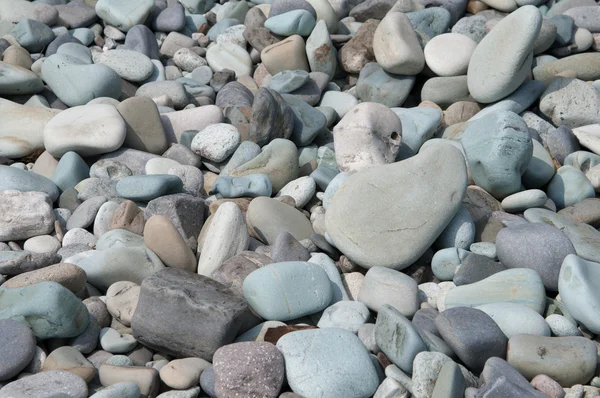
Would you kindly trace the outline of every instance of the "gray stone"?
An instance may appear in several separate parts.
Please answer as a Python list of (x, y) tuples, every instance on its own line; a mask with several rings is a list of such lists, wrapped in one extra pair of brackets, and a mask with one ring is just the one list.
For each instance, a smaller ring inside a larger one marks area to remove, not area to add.
[(86, 382), (80, 377), (71, 372), (59, 370), (51, 370), (42, 372), (11, 382), (3, 387), (0, 396), (19, 398), (29, 398), (34, 396), (40, 398), (53, 398), (57, 397), (74, 398), (87, 398), (88, 394), (88, 388)]
[(458, 286), (471, 284), (482, 280), (492, 275), (507, 269), (507, 267), (501, 263), (495, 261), (485, 256), (472, 253), (467, 255), (461, 263), (453, 278), (453, 282)]
[(559, 273), (565, 257), (570, 254), (575, 254), (575, 250), (567, 236), (558, 229), (544, 223), (530, 223), (501, 229), (496, 238), (496, 244), (499, 261), (508, 268), (530, 268), (538, 272), (547, 290), (552, 291), (558, 291)]
[(96, 196), (82, 202), (69, 218), (66, 226), (68, 230), (76, 228), (85, 228), (89, 227), (93, 223), (98, 212), (100, 208), (108, 199), (103, 196)]
[(282, 354), (273, 344), (265, 342), (241, 342), (223, 346), (216, 351), (213, 360), (214, 386), (216, 394), (220, 397), (240, 396), (275, 397), (279, 394), (283, 383), (285, 374), (284, 358)]
[(405, 317), (397, 310), (391, 306), (386, 304), (379, 309), (375, 330), (374, 332), (377, 345), (396, 366), (408, 373), (413, 373), (413, 361), (417, 354), (428, 350), (420, 336), (418, 331), (409, 320)]
[(0, 352), (0, 381), (8, 380), (19, 374), (32, 360), (36, 351), (35, 337), (30, 328), (22, 323), (12, 319), (2, 319), (0, 322)]
[(289, 232), (282, 232), (276, 237), (271, 249), (271, 257), (273, 262), (296, 261), (308, 261), (310, 258), (310, 254), (307, 249), (302, 246)]
[(363, 303), (372, 310), (377, 312), (386, 304), (391, 306), (397, 310), (405, 317), (412, 317), (418, 309), (418, 290), (417, 283), (409, 276), (398, 271), (387, 268), (377, 266), (372, 268), (367, 272), (360, 288), (357, 300)]
[(199, 357), (210, 361), (218, 348), (233, 341), (240, 328), (248, 307), (245, 301), (219, 283), (207, 277), (178, 269), (168, 268), (144, 280), (141, 286), (141, 292), (138, 304), (132, 320), (132, 329), (134, 337), (143, 344), (156, 350), (180, 357)]
[(57, 201), (59, 194), (59, 190), (55, 183), (49, 179), (41, 175), (28, 171), (19, 169), (15, 167), (0, 165), (0, 191), (15, 190), (23, 192), (28, 192), (33, 191), (46, 193), (50, 198), (51, 202)]
[(294, 127), (294, 114), (291, 108), (281, 96), (276, 91), (264, 88), (260, 88), (256, 95), (252, 107), (252, 113), (248, 135), (249, 139), (262, 147), (277, 138), (290, 138)]
[(125, 48), (130, 50), (137, 51), (149, 57), (149, 58), (158, 60), (160, 57), (159, 48), (153, 32), (147, 27), (144, 25), (140, 24), (132, 27), (127, 33), (124, 44)]
[(489, 315), (478, 309), (463, 307), (454, 307), (446, 310), (436, 317), (436, 326), (441, 335), (461, 360), (471, 369), (475, 372), (480, 372), (483, 368), (486, 361), (491, 357), (504, 357), (507, 349), (507, 339), (502, 331)]
[[(369, 168), (352, 175), (335, 194), (326, 212), (326, 227), (329, 237), (338, 249), (353, 261), (364, 267), (383, 266), (398, 269), (403, 269), (413, 264), (435, 240), (451, 220), (459, 209), (466, 187), (466, 174), (464, 158), (460, 151), (448, 145), (438, 145), (430, 148), (408, 160), (390, 165)], [(447, 198), (436, 203), (440, 206), (424, 208), (421, 203), (432, 195)], [(388, 211), (392, 203), (395, 208), (402, 209), (399, 213)], [(364, 229), (364, 225), (377, 225), (377, 230)], [(393, 241), (403, 241), (403, 245), (388, 244)], [(378, 188), (364, 190), (366, 184)]]
[(356, 88), (357, 96), (363, 101), (380, 103), (389, 107), (396, 107), (400, 106), (404, 103), (414, 84), (415, 80), (415, 76), (404, 76), (391, 74), (385, 71), (376, 62), (372, 62), (365, 65), (360, 73)]
[(361, 326), (365, 324), (370, 319), (370, 313), (367, 307), (362, 303), (354, 301), (339, 301), (324, 310), (322, 315), (317, 325), (320, 328), (339, 328), (347, 330), (353, 333), (357, 334)]
[(475, 307), (490, 316), (496, 322), (503, 332), (509, 338), (518, 334), (527, 334), (543, 336), (550, 336), (551, 332), (549, 326), (542, 316), (530, 308), (517, 303), (492, 303)]
[(420, 40), (421, 46), (423, 47), (434, 37), (446, 32), (451, 27), (452, 15), (448, 10), (442, 7), (435, 7), (407, 13), (407, 15)]
[(3, 190), (0, 194), (0, 241), (20, 240), (49, 233), (54, 229), (55, 216), (52, 210), (52, 201), (46, 193), (38, 192), (22, 192), (14, 190)]

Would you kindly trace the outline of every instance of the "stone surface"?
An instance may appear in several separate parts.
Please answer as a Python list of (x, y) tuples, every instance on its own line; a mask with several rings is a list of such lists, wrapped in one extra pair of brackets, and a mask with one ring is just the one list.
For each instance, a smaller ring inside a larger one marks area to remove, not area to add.
[(248, 305), (243, 299), (239, 298), (230, 290), (212, 279), (182, 270), (172, 268), (168, 268), (143, 281), (137, 308), (132, 320), (132, 329), (134, 337), (148, 347), (173, 355), (185, 357), (190, 356), (211, 360), (215, 351), (220, 347), (231, 342), (238, 332)]
[(0, 321), (0, 335), (3, 343), (0, 364), (0, 381), (8, 380), (19, 374), (31, 361), (34, 357), (36, 349), (34, 334), (28, 326), (13, 319), (4, 319)]
[(86, 398), (88, 395), (88, 387), (85, 381), (80, 377), (71, 372), (59, 370), (60, 371), (52, 370), (53, 371), (41, 372), (22, 379), (17, 380), (5, 385), (2, 389), (2, 395), (18, 398), (24, 398), (34, 396), (42, 398), (50, 398), (58, 396), (62, 396), (72, 398)]
[[(353, 261), (364, 267), (383, 266), (398, 269), (406, 268), (422, 255), (448, 224), (457, 212), (466, 188), (466, 175), (463, 155), (457, 150), (449, 146), (435, 146), (408, 160), (391, 165), (371, 168), (352, 175), (337, 192), (330, 203), (326, 216), (326, 226), (329, 237), (338, 248)], [(446, 198), (425, 209), (419, 205), (433, 194), (433, 190), (439, 199), (442, 194)], [(406, 245), (390, 245), (392, 241), (404, 241)], [(376, 189), (363, 190), (366, 183)], [(387, 210), (391, 206), (398, 210), (391, 214)], [(373, 230), (365, 229), (365, 225), (377, 226)], [(425, 175), (426, 170), (432, 170), (432, 174)], [(428, 184), (422, 184), (425, 178)]]
[(369, 356), (368, 352), (357, 337), (350, 332), (333, 328), (329, 329), (298, 331), (286, 334), (278, 341), (277, 346), (285, 358), (287, 379), (293, 391), (302, 396), (310, 396), (321, 395), (331, 397), (357, 397), (369, 396), (375, 392), (379, 382), (376, 370)]

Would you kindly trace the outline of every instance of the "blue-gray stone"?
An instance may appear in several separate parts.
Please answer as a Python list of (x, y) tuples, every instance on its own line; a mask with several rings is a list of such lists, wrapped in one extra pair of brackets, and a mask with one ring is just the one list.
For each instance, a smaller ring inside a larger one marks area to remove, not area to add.
[(220, 176), (213, 182), (211, 193), (219, 195), (224, 198), (254, 197), (265, 196), (270, 197), (272, 190), (272, 185), (268, 176), (264, 174), (251, 174), (240, 177)]
[(12, 319), (1, 319), (0, 324), (0, 381), (8, 380), (18, 375), (32, 360), (36, 352), (36, 342), (35, 337), (29, 326)]
[(221, 107), (227, 106), (246, 107), (252, 107), (254, 100), (254, 96), (250, 90), (239, 82), (236, 81), (225, 84), (218, 92), (216, 98), (215, 105)]
[(374, 394), (379, 384), (379, 376), (367, 350), (355, 334), (345, 330), (332, 328), (291, 332), (281, 337), (277, 343), (277, 347), (282, 353), (285, 359), (287, 381), (294, 392), (304, 397), (353, 398), (369, 397)]
[(63, 155), (58, 164), (53, 175), (52, 179), (59, 188), (63, 191), (73, 187), (83, 180), (90, 177), (89, 173), (90, 171), (89, 166), (76, 152), (70, 151)]
[(428, 107), (416, 107), (412, 108), (393, 108), (391, 109), (400, 119), (402, 126), (402, 137), (401, 146), (396, 158), (398, 160), (406, 159), (418, 153), (422, 145), (433, 136), (443, 116), (439, 110)]
[(492, 357), (505, 358), (506, 354), (508, 339), (491, 317), (484, 312), (474, 308), (459, 307), (447, 309), (438, 315), (435, 320), (436, 327), (445, 341), (467, 367), (477, 373), (482, 371), (487, 360)]
[(575, 26), (573, 18), (569, 16), (560, 14), (562, 15), (557, 15), (549, 19), (548, 22), (556, 26), (557, 30), (555, 40), (552, 47), (563, 47), (570, 44), (573, 40), (575, 32)]
[[(335, 262), (327, 255), (323, 253), (313, 253), (309, 261), (310, 262), (319, 266), (324, 270), (330, 279), (332, 291), (332, 304), (344, 300), (350, 300), (343, 282)], [(312, 235), (311, 239), (316, 235)]]
[(521, 176), (525, 171), (532, 157), (533, 151), (533, 146), (527, 126), (521, 117), (511, 111), (498, 111), (488, 115), (469, 124), (462, 136), (461, 142), (465, 151), (470, 172), (474, 182), (497, 199), (501, 199), (520, 190), (521, 184)]
[(61, 23), (66, 23), (71, 28), (77, 28), (91, 26), (98, 18), (94, 8), (80, 0), (73, 1), (61, 3), (65, 5), (59, 5), (55, 7), (58, 12)]
[(305, 146), (310, 145), (322, 129), (325, 128), (327, 121), (325, 117), (322, 113), (294, 95), (288, 94), (282, 94), (282, 96), (285, 101), (291, 108), (294, 113), (294, 124), (292, 134), (290, 138), (297, 146)]
[(203, 25), (208, 23), (204, 15), (195, 14), (191, 14), (185, 13), (185, 25), (181, 33), (186, 34), (184, 35), (190, 36), (194, 33), (197, 33), (199, 28)]
[(550, 336), (551, 332), (550, 328), (544, 317), (528, 307), (519, 304), (511, 303), (492, 303), (475, 307), (487, 314), (496, 322), (508, 339), (517, 334), (526, 334), (542, 336)]
[[(254, 158), (260, 154), (261, 152), (260, 146), (255, 143), (251, 141), (243, 141), (238, 147), (229, 160), (226, 165), (221, 171), (220, 176), (227, 176), (230, 170), (232, 170), (246, 163)], [(270, 197), (270, 194), (266, 195)]]
[(444, 300), (446, 308), (463, 307), (474, 307), (488, 303), (509, 302), (525, 305), (531, 308), (540, 314), (544, 311), (546, 304), (545, 288), (539, 275), (534, 270), (525, 268), (518, 268), (516, 269), (510, 269), (496, 273), (478, 282), (453, 288), (447, 294)]
[(422, 48), (426, 45), (429, 40), (438, 35), (447, 32), (451, 25), (452, 18), (451, 14), (447, 9), (440, 7), (433, 7), (422, 10), (408, 13), (406, 15), (409, 19), (420, 41)]
[(88, 64), (83, 62), (79, 59), (71, 56), (59, 54), (54, 54), (46, 59), (42, 65), (42, 72), (43, 78), (47, 84), (62, 102), (71, 107), (86, 104), (92, 100), (99, 97), (108, 97), (116, 99), (120, 97), (121, 93), (121, 79), (115, 71), (106, 65), (100, 64)]
[(300, 9), (290, 11), (268, 18), (264, 25), (268, 29), (274, 34), (284, 36), (298, 35), (303, 36), (309, 36), (313, 29), (316, 23), (315, 17), (308, 11)]
[(407, 373), (412, 373), (413, 367), (413, 362), (417, 354), (424, 351), (427, 351), (427, 347), (421, 338), (418, 331), (412, 323), (395, 308), (388, 304), (385, 304), (379, 308), (376, 324), (374, 332), (377, 345), (394, 364)]
[(317, 325), (320, 328), (339, 328), (347, 330), (355, 334), (357, 334), (360, 327), (368, 321), (370, 317), (369, 309), (361, 302), (349, 300), (340, 301), (325, 309)]
[(269, 12), (269, 16), (272, 17), (294, 10), (305, 10), (312, 14), (315, 19), (317, 18), (317, 14), (315, 10), (311, 4), (307, 1), (303, 0), (273, 0), (267, 2), (271, 3), (271, 8)]
[(266, 320), (274, 320), (285, 321), (313, 314), (324, 309), (332, 302), (332, 291), (330, 281), (325, 271), (317, 265), (306, 262), (284, 262), (270, 264), (254, 271), (246, 277), (243, 283), (243, 291), (245, 299), (256, 313)]
[(96, 250), (100, 251), (120, 247), (133, 247), (135, 246), (140, 247), (144, 247), (144, 241), (143, 237), (139, 235), (129, 231), (120, 229), (114, 229), (109, 231), (102, 234), (96, 243)]
[(116, 192), (120, 197), (136, 201), (149, 201), (157, 198), (161, 196), (179, 193), (183, 193), (183, 182), (179, 177), (172, 175), (163, 175), (157, 174), (155, 175), (148, 175), (130, 176), (120, 179), (116, 186)]
[(551, 180), (555, 173), (555, 167), (554, 162), (551, 156), (541, 143), (535, 140), (532, 140), (533, 148), (533, 154), (528, 166), (522, 176), (522, 181), (524, 186), (530, 189), (542, 188), (544, 186)]
[(358, 81), (356, 85), (356, 92), (359, 99), (365, 102), (373, 102), (380, 103), (389, 107), (399, 107), (404, 103), (414, 85), (415, 80), (415, 76), (405, 76), (392, 74), (384, 71), (378, 63), (374, 62), (370, 62), (364, 66), (360, 73)]
[(330, 183), (337, 174), (339, 174), (339, 170), (328, 167), (323, 165), (319, 165), (309, 176), (314, 179), (317, 185), (321, 190), (325, 191)]
[[(136, 383), (129, 381), (127, 382), (122, 382), (118, 383), (108, 386), (97, 392), (89, 398), (139, 398), (141, 395), (140, 389)], [(112, 365), (111, 360), (116, 357), (121, 357), (116, 355), (108, 359), (106, 363)], [(123, 366), (121, 365), (115, 365), (118, 366)]]
[(217, 37), (222, 33), (228, 28), (234, 26), (242, 24), (240, 21), (234, 18), (225, 18), (218, 22), (210, 28), (206, 35), (213, 41), (216, 41)]
[(81, 41), (83, 45), (88, 46), (94, 41), (95, 34), (91, 29), (87, 28), (78, 28), (69, 31), (69, 34)]
[(569, 313), (575, 320), (593, 333), (600, 333), (600, 319), (597, 315), (597, 309), (600, 304), (600, 293), (597, 282), (600, 275), (600, 266), (597, 262), (587, 261), (575, 255), (570, 255), (565, 258), (560, 271), (558, 286), (560, 296)]
[(64, 34), (59, 36), (58, 36), (51, 42), (46, 46), (45, 56), (48, 57), (55, 54), (60, 46), (66, 43), (76, 43), (82, 45), (81, 41), (69, 34)]
[(500, 101), (483, 109), (470, 119), (468, 121), (473, 121), (496, 111), (504, 110), (505, 111), (510, 111), (519, 114), (527, 109), (535, 102), (536, 102), (545, 90), (545, 84), (541, 81), (535, 80), (531, 80), (525, 82), (515, 91)]
[[(4, 62), (0, 62), (0, 74), (2, 78), (0, 81), (0, 95), (23, 95), (39, 93), (44, 89), (44, 84), (38, 75), (22, 67)], [(20, 156), (33, 151), (33, 147), (29, 152), (22, 153), (23, 150), (15, 152), (10, 151), (10, 147), (15, 146), (19, 147), (22, 145), (26, 147), (30, 147), (28, 140), (24, 136), (24, 143), (22, 144), (19, 141), (9, 146), (8, 153)], [(11, 137), (9, 136), (4, 139), (11, 139)], [(2, 152), (6, 155), (7, 151)]]
[(469, 285), (480, 281), (490, 276), (503, 271), (507, 269), (504, 265), (486, 256), (471, 252), (462, 261), (459, 268), (456, 271), (453, 278), (453, 282), (458, 286)]
[(57, 54), (67, 55), (78, 59), (82, 62), (88, 64), (92, 64), (92, 57), (91, 50), (87, 47), (81, 44), (75, 43), (65, 43), (57, 50)]
[(591, 198), (595, 197), (595, 192), (594, 188), (583, 172), (573, 166), (566, 165), (559, 168), (547, 187), (547, 195), (556, 205), (560, 209), (573, 205), (587, 198)]
[(475, 240), (476, 227), (470, 214), (463, 205), (448, 225), (440, 235), (436, 241), (436, 246), (439, 248), (445, 248), (456, 247), (462, 249), (468, 249)]
[(10, 33), (16, 40), (19, 44), (31, 53), (35, 53), (39, 52), (55, 38), (55, 35), (51, 28), (44, 24), (38, 21), (29, 19), (23, 19), (14, 26)]
[(53, 203), (57, 200), (60, 194), (59, 189), (53, 181), (41, 175), (28, 171), (19, 169), (15, 167), (0, 165), (0, 191), (11, 190), (16, 190), (24, 192), (34, 191), (47, 193)]
[(189, 149), (191, 149), (191, 143), (196, 135), (199, 131), (197, 130), (187, 130), (183, 132), (182, 133), (180, 139), (180, 144), (188, 148)]
[(193, 97), (207, 97), (213, 100), (215, 99), (215, 92), (213, 88), (209, 86), (196, 81), (196, 80), (186, 77), (182, 77), (175, 80), (183, 85), (185, 91)]
[(86, 272), (88, 283), (101, 290), (105, 290), (114, 283), (120, 281), (130, 281), (140, 285), (143, 279), (165, 268), (158, 256), (148, 249), (144, 247), (113, 247), (109, 250), (96, 250), (89, 256), (78, 262), (77, 266), (81, 268)]
[(42, 339), (75, 337), (84, 331), (89, 321), (89, 314), (86, 306), (70, 291), (58, 283), (45, 281), (36, 284), (18, 288), (0, 288), (0, 319), (12, 319), (29, 325), (36, 337)]
[(74, 348), (83, 354), (88, 354), (95, 350), (99, 342), (100, 327), (97, 319), (94, 315), (90, 314), (88, 324), (85, 330), (79, 335), (69, 340), (68, 343), (69, 346)]
[(202, 372), (200, 379), (200, 385), (203, 391), (208, 394), (212, 398), (216, 398), (217, 396), (215, 391), (214, 378), (214, 368), (211, 366)]
[(566, 235), (557, 228), (545, 223), (526, 223), (501, 229), (496, 238), (496, 245), (498, 258), (501, 263), (508, 268), (529, 268), (535, 270), (540, 275), (545, 286), (548, 291), (557, 291), (559, 274), (563, 261), (568, 254), (575, 254), (575, 249)]
[(160, 13), (153, 22), (153, 29), (159, 31), (164, 32), (179, 31), (185, 27), (186, 23), (184, 8), (180, 3), (177, 3), (173, 6), (167, 8), (160, 12)]
[(431, 9), (442, 8), (450, 12), (451, 18), (451, 26), (457, 23), (461, 17), (465, 14), (467, 6), (467, 0), (419, 0), (420, 4), (424, 6), (428, 9), (431, 8)]
[(568, 155), (581, 149), (579, 142), (569, 127), (565, 126), (561, 126), (551, 130), (540, 136), (545, 146), (551, 154), (560, 164), (564, 164), (565, 160)]
[(291, 93), (305, 84), (309, 79), (309, 72), (302, 70), (285, 70), (278, 73), (272, 76), (269, 82), (269, 88), (273, 89), (281, 94), (287, 93)]
[(22, 378), (7, 384), (3, 386), (2, 396), (20, 398), (32, 397), (41, 398), (54, 398), (58, 397), (71, 398), (86, 398), (88, 395), (88, 387), (84, 379), (72, 372), (60, 370), (48, 370)]
[(324, 196), (322, 202), (323, 202), (323, 206), (326, 210), (329, 205), (333, 196), (337, 191), (343, 184), (353, 173), (351, 172), (341, 172), (334, 177), (327, 186), (324, 192)]
[(203, 14), (209, 11), (214, 5), (214, 0), (181, 0), (181, 2), (189, 14)]
[(149, 58), (159, 60), (160, 58), (159, 46), (153, 32), (145, 25), (135, 25), (127, 32), (124, 44), (124, 48), (130, 50), (137, 51), (149, 57)]
[(585, 173), (591, 168), (599, 164), (600, 164), (600, 155), (587, 151), (577, 151), (570, 154), (566, 157), (564, 161), (564, 165), (568, 165), (573, 166)]

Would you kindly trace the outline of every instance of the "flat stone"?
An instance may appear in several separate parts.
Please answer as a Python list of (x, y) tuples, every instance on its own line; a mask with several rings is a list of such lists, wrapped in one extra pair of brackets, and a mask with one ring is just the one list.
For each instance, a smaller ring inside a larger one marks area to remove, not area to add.
[(130, 334), (123, 334), (115, 329), (111, 328), (102, 328), (99, 334), (99, 339), (102, 349), (113, 354), (122, 354), (126, 353), (130, 351), (138, 344), (134, 337)]
[(14, 251), (9, 251), (5, 250), (0, 252), (0, 271), (4, 275), (12, 276), (46, 267), (59, 261), (59, 255), (55, 252), (37, 253), (24, 250)]
[(297, 35), (292, 35), (286, 39), (268, 46), (261, 51), (261, 58), (268, 72), (273, 75), (284, 70), (309, 70), (309, 66), (305, 50), (305, 43), (301, 36)]
[(585, 384), (592, 378), (596, 364), (596, 352), (593, 342), (583, 337), (548, 337), (525, 335), (515, 335), (510, 339), (506, 356), (507, 362), (513, 366), (529, 380), (537, 375), (544, 374), (551, 377), (563, 386), (571, 386), (575, 384)]
[(72, 347), (68, 346), (63, 346), (51, 352), (44, 362), (42, 369), (43, 372), (54, 370), (66, 370), (79, 376), (87, 382), (91, 382), (97, 370), (94, 367), (79, 351)]
[[(375, 266), (403, 269), (414, 263), (435, 240), (451, 220), (458, 210), (466, 188), (466, 175), (463, 155), (453, 147), (440, 145), (430, 148), (408, 160), (390, 165), (370, 168), (352, 175), (337, 192), (330, 203), (326, 216), (326, 227), (328, 235), (338, 249), (359, 265), (368, 268)], [(447, 200), (439, 201), (439, 208), (427, 207), (427, 214), (423, 214), (422, 199), (418, 197), (428, 198), (431, 194), (429, 189), (436, 190), (435, 196), (446, 195)], [(387, 245), (387, 239), (406, 242), (406, 245)], [(388, 202), (403, 211), (390, 214), (387, 210), (390, 206)], [(365, 230), (364, 225), (378, 225), (379, 229), (375, 231)], [(453, 190), (444, 192), (440, 185), (443, 180), (443, 187), (457, 187), (458, 191)], [(375, 186), (379, 189), (364, 191), (364, 184)], [(410, 186), (418, 186), (420, 191), (406, 188)], [(424, 177), (425, 170), (436, 170), (428, 174)], [(427, 184), (423, 184), (423, 178), (427, 178)], [(394, 183), (395, 179), (403, 183)], [(429, 220), (423, 225), (423, 219)]]
[(2, 294), (0, 298), (0, 319), (13, 319), (25, 322), (31, 327), (35, 336), (41, 339), (74, 337), (80, 334), (86, 328), (89, 318), (87, 309), (77, 297), (67, 289), (55, 282), (41, 282), (34, 285), (11, 289), (2, 288)]
[(284, 358), (281, 352), (270, 343), (262, 342), (241, 342), (225, 346), (216, 351), (213, 360), (214, 381), (215, 391), (219, 397), (232, 397), (236, 395), (270, 397), (277, 397), (281, 389), (284, 379)]
[(210, 363), (200, 358), (183, 358), (171, 361), (160, 369), (160, 375), (161, 379), (169, 387), (180, 390), (185, 390), (197, 385), (199, 381), (202, 372), (211, 366)]
[(158, 60), (160, 58), (159, 47), (153, 32), (146, 26), (142, 24), (137, 24), (130, 28), (127, 32), (124, 44), (124, 48), (142, 53), (149, 57), (149, 58)]
[[(58, 188), (54, 182), (47, 178), (38, 174), (28, 171), (4, 165), (0, 165), (0, 191), (19, 191), (24, 193), (27, 192), (43, 192), (48, 196), (51, 203), (58, 199), (59, 193)], [(31, 197), (32, 199), (36, 196), (30, 195), (24, 195), (20, 194), (16, 196)], [(16, 195), (13, 193), (5, 193), (9, 197)], [(40, 198), (38, 197), (34, 199), (40, 200)]]
[(216, 72), (226, 69), (234, 70), (237, 76), (246, 76), (251, 74), (252, 70), (252, 60), (246, 50), (237, 44), (224, 42), (226, 43), (215, 44), (208, 49), (206, 56), (206, 60), (211, 68)]
[(376, 102), (391, 107), (401, 106), (407, 98), (410, 91), (413, 87), (415, 81), (414, 77), (393, 74), (387, 72), (378, 64), (374, 62), (369, 62), (360, 72), (359, 79), (357, 83), (357, 94), (360, 99), (366, 102)]
[[(533, 45), (542, 25), (542, 14), (533, 6), (526, 5), (520, 8), (498, 23), (495, 27), (479, 44), (473, 53), (469, 64), (468, 77), (469, 91), (477, 101), (485, 103), (494, 102), (506, 96), (518, 88), (527, 76), (531, 67)], [(519, 39), (506, 42), (508, 36)], [(487, 78), (492, 70), (495, 78), (491, 79)], [(499, 47), (503, 48), (507, 53), (497, 51)]]
[(564, 208), (575, 204), (585, 199), (595, 197), (595, 192), (594, 188), (583, 172), (572, 166), (567, 166), (559, 167), (554, 176), (549, 182), (547, 190), (548, 197), (555, 203), (558, 208)]
[(253, 235), (270, 244), (274, 242), (277, 236), (282, 232), (286, 231), (290, 233), (295, 239), (300, 240), (310, 238), (314, 231), (310, 222), (304, 215), (294, 208), (275, 199), (264, 197), (260, 197), (253, 200), (250, 204), (246, 217), (250, 231)]
[(177, 176), (161, 174), (161, 175), (156, 174), (154, 175), (145, 175), (125, 177), (118, 181), (116, 188), (117, 194), (121, 197), (132, 200), (141, 201), (149, 201), (165, 195), (180, 193), (183, 191), (183, 181)]
[(133, 82), (142, 82), (148, 79), (153, 74), (153, 65), (149, 57), (137, 51), (121, 49), (115, 49), (102, 53), (94, 58), (95, 62), (109, 66), (112, 69), (123, 79)]
[(78, 262), (78, 266), (86, 272), (89, 283), (100, 289), (106, 289), (115, 282), (126, 280), (139, 284), (147, 277), (164, 268), (163, 264), (156, 254), (146, 248), (145, 247), (112, 247), (111, 250), (97, 250), (90, 256)]
[(144, 280), (138, 305), (132, 320), (132, 328), (134, 337), (143, 344), (156, 350), (181, 357), (197, 357), (211, 361), (215, 351), (220, 347), (233, 341), (242, 323), (242, 318), (247, 310), (247, 304), (230, 290), (209, 278), (178, 269), (169, 268)]
[[(557, 126), (564, 125), (571, 128), (598, 123), (600, 122), (600, 94), (591, 86), (579, 79), (571, 78), (556, 77), (550, 83), (540, 99), (540, 111), (550, 119)], [(570, 100), (577, 101), (577, 103), (585, 103), (587, 107), (582, 107), (574, 106)]]
[(66, 226), (67, 230), (75, 228), (86, 228), (90, 226), (94, 221), (97, 214), (100, 208), (108, 199), (103, 196), (96, 196), (82, 202), (69, 218)]
[(98, 0), (95, 7), (96, 13), (106, 24), (113, 26), (124, 32), (126, 32), (136, 25), (143, 24), (155, 4), (150, 0), (137, 0), (124, 4), (120, 2), (112, 0)]
[(520, 304), (510, 303), (491, 303), (475, 307), (487, 314), (496, 322), (508, 339), (517, 334), (526, 334), (542, 336), (550, 336), (551, 332), (548, 324), (541, 315), (530, 308)]
[(452, 289), (447, 293), (444, 299), (445, 308), (464, 307), (474, 307), (485, 304), (503, 302), (515, 303), (524, 305), (541, 314), (545, 307), (545, 290), (541, 278), (534, 270), (523, 268), (518, 268), (499, 272), (481, 281), (469, 285), (459, 286)]
[(477, 43), (467, 36), (455, 33), (446, 33), (435, 37), (427, 43), (424, 48), (424, 55), (428, 67), (439, 76), (457, 76), (466, 74), (471, 56), (477, 45)]
[(491, 259), (485, 256), (474, 253), (466, 254), (459, 267), (455, 272), (452, 281), (458, 286), (469, 285), (485, 279), (490, 276), (507, 269), (507, 267), (502, 264)]
[(301, 396), (312, 396), (320, 394), (334, 398), (355, 398), (372, 395), (376, 390), (379, 382), (376, 370), (369, 356), (368, 352), (357, 337), (349, 331), (332, 328), (328, 329), (298, 331), (287, 334), (278, 340), (277, 347), (284, 355), (286, 366), (286, 376), (292, 390)]
[(2, 288), (21, 288), (27, 286), (34, 285), (41, 282), (48, 281), (57, 282), (75, 294), (79, 293), (85, 286), (86, 278), (85, 272), (80, 268), (74, 265), (66, 263), (59, 263), (36, 270), (27, 272), (14, 276), (2, 284)]
[(12, 378), (19, 374), (33, 359), (36, 351), (35, 337), (30, 328), (22, 323), (12, 319), (4, 319), (0, 321), (0, 334), (2, 341), (2, 351), (0, 365), (0, 380), (4, 381)]
[(158, 394), (160, 385), (160, 380), (158, 371), (153, 368), (139, 367), (135, 366), (131, 367), (117, 366), (102, 364), (98, 370), (100, 382), (103, 386), (107, 387), (125, 382), (134, 382), (138, 387), (142, 397), (153, 397)]
[(421, 47), (425, 47), (431, 39), (439, 35), (446, 32), (449, 28), (451, 24), (452, 16), (448, 10), (442, 7), (427, 8), (408, 13), (406, 13), (418, 37)]
[[(285, 321), (312, 314), (324, 309), (330, 304), (332, 297), (331, 285), (327, 274), (318, 266), (311, 263), (296, 261), (270, 264), (254, 271), (244, 279), (243, 287), (244, 297), (255, 312), (260, 315), (263, 319)], [(308, 290), (312, 292), (310, 296), (305, 295)]]
[(123, 119), (113, 106), (105, 104), (96, 104), (74, 107), (60, 113), (47, 123), (44, 129), (44, 144), (48, 152), (52, 155), (59, 158), (69, 151), (73, 151), (83, 157), (104, 154), (120, 148), (124, 141), (126, 133), (126, 125)]
[[(377, 345), (393, 363), (405, 372), (412, 373), (414, 359), (419, 352), (427, 351), (427, 347), (419, 335), (419, 331), (414, 327), (412, 323), (397, 310), (390, 305), (384, 304), (380, 309), (378, 313), (374, 334)], [(402, 340), (402, 344), (397, 343)]]
[(53, 371), (42, 372), (11, 382), (3, 387), (2, 395), (18, 398), (25, 398), (33, 396), (41, 398), (51, 398), (60, 395), (70, 398), (86, 398), (88, 395), (88, 387), (86, 383), (82, 378), (71, 372), (59, 370), (51, 370)]
[(434, 77), (427, 80), (423, 86), (421, 92), (421, 99), (424, 101), (429, 101), (434, 103), (443, 108), (445, 108), (458, 101), (473, 101), (473, 99), (469, 92), (467, 76), (461, 75), (462, 76), (444, 77)]
[(482, 311), (474, 308), (458, 307), (445, 310), (436, 317), (435, 324), (441, 335), (461, 360), (473, 371), (478, 372), (482, 370), (487, 359), (491, 357), (504, 357), (507, 347), (507, 338), (491, 317)]
[(391, 269), (377, 266), (372, 268), (367, 272), (360, 288), (357, 300), (365, 304), (371, 310), (378, 312), (383, 305), (390, 305), (406, 317), (412, 317), (418, 309), (417, 284), (412, 278), (405, 274)]

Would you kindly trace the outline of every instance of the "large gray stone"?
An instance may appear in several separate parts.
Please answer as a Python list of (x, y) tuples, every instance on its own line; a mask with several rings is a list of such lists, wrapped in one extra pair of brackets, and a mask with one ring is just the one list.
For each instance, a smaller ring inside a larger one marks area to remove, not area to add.
[(168, 268), (144, 280), (141, 286), (141, 294), (132, 321), (133, 336), (141, 343), (155, 350), (179, 357), (198, 357), (211, 361), (214, 353), (218, 348), (232, 342), (239, 331), (248, 307), (245, 301), (221, 284), (207, 277), (178, 269)]
[[(371, 168), (358, 172), (347, 179), (333, 197), (326, 213), (326, 228), (330, 239), (350, 260), (364, 267), (382, 266), (398, 269), (403, 269), (413, 264), (437, 238), (459, 210), (467, 185), (465, 161), (461, 152), (451, 145), (440, 145), (428, 148), (421, 153), (407, 160), (389, 165)], [(429, 206), (422, 206), (425, 201)], [(433, 196), (438, 200), (432, 201)]]

